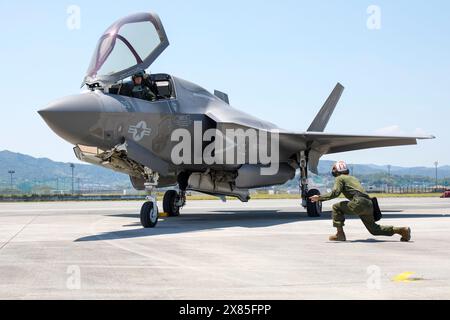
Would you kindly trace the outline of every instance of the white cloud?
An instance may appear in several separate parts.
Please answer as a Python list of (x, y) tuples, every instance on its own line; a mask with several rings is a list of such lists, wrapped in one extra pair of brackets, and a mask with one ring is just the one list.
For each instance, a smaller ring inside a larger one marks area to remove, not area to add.
[(393, 125), (391, 126), (390, 126), (378, 129), (375, 132), (375, 134), (380, 135), (391, 135), (395, 136), (400, 135), (405, 135), (405, 132), (401, 129), (399, 125)]
[(424, 130), (421, 128), (417, 128), (411, 133), (407, 133), (403, 130), (401, 128), (399, 125), (393, 125), (386, 127), (375, 130), (375, 134), (379, 135), (394, 136), (426, 136), (430, 134)]
[(423, 129), (421, 128), (416, 128), (414, 132), (415, 135), (422, 136), (428, 135), (430, 134)]

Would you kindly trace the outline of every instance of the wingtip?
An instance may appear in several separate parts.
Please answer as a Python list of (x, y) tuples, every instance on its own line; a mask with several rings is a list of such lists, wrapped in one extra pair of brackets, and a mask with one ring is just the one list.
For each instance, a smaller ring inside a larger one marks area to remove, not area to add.
[(434, 139), (438, 138), (434, 135), (427, 135), (423, 136), (416, 138), (422, 140), (430, 139)]

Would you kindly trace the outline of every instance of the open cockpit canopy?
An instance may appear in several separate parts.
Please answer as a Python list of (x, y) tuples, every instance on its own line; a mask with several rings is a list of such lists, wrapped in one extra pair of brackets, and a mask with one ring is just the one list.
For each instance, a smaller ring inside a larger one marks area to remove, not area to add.
[(158, 16), (153, 13), (138, 13), (126, 17), (119, 20), (109, 27), (101, 37), (94, 52), (87, 74), (84, 80), (83, 84), (92, 84), (96, 83), (105, 84), (113, 84), (149, 67), (169, 45), (168, 39), (162, 24)]

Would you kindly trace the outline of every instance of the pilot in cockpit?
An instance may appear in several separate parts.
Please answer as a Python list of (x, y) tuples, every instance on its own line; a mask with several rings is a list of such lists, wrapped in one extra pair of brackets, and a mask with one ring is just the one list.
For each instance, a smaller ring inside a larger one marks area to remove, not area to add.
[(153, 92), (152, 88), (148, 85), (145, 72), (140, 72), (132, 76), (133, 86), (132, 93), (132, 97), (139, 99), (147, 100), (150, 101), (154, 101), (157, 99), (157, 95)]

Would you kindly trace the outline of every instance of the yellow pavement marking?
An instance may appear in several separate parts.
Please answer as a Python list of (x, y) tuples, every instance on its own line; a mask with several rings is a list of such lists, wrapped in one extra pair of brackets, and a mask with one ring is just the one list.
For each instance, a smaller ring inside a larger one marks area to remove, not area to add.
[(395, 276), (392, 280), (392, 281), (397, 282), (411, 282), (424, 280), (425, 279), (419, 278), (412, 278), (412, 276), (416, 273), (412, 272), (405, 272)]
[(164, 218), (170, 217), (169, 216), (169, 214), (164, 212), (160, 212), (159, 215), (159, 217)]

